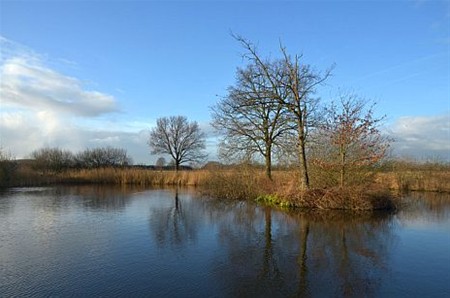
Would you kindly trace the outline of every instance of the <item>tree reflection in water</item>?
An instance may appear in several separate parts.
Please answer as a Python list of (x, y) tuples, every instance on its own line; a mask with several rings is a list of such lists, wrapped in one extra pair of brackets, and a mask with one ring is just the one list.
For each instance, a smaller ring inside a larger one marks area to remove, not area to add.
[[(265, 297), (284, 296), (309, 296), (313, 293), (320, 296), (368, 296), (375, 295), (382, 279), (386, 272), (387, 254), (394, 239), (390, 225), (390, 214), (352, 214), (337, 212), (294, 212), (287, 214), (271, 208), (235, 203), (221, 209), (215, 208), (211, 215), (219, 223), (219, 234), (222, 246), (229, 253), (226, 262), (217, 262), (215, 272), (227, 278), (217, 278), (225, 283), (224, 287), (230, 289), (232, 296), (261, 296)], [(233, 209), (231, 213), (223, 211)]]
[[(335, 212), (312, 212), (314, 213), (296, 215), (300, 223), (307, 227), (307, 232), (301, 232), (305, 236), (300, 238), (304, 243), (300, 244), (309, 249), (302, 260), (300, 268), (305, 267), (309, 269), (309, 275), (300, 278), (300, 285), (307, 282), (303, 279), (308, 279), (309, 288), (313, 293), (322, 292), (326, 295), (353, 296), (358, 297), (375, 295), (377, 289), (386, 269), (388, 251), (392, 244), (393, 236), (387, 214), (351, 214)], [(325, 283), (327, 287), (320, 289)], [(299, 289), (305, 289), (302, 285)]]
[(82, 198), (83, 206), (89, 209), (103, 211), (119, 211), (124, 210), (131, 201), (133, 193), (143, 189), (134, 186), (132, 187), (126, 185), (120, 186), (91, 185), (90, 185), (74, 186), (70, 188), (70, 195), (76, 196)]
[(282, 287), (282, 278), (281, 273), (278, 267), (276, 259), (274, 256), (272, 234), (272, 209), (269, 207), (265, 207), (264, 210), (265, 225), (264, 232), (264, 246), (262, 262), (261, 269), (259, 274), (257, 278), (259, 284), (263, 284), (274, 283)]
[(197, 237), (198, 217), (195, 212), (197, 211), (193, 207), (193, 202), (190, 202), (187, 206), (186, 211), (183, 205), (183, 199), (180, 197), (178, 187), (173, 194), (174, 199), (173, 203), (163, 205), (159, 208), (153, 208), (150, 217), (150, 228), (154, 232), (156, 241), (159, 246), (181, 246), (185, 245), (191, 241), (195, 242)]
[(217, 262), (215, 271), (218, 276), (217, 279), (225, 283), (224, 287), (230, 291), (230, 296), (254, 296), (258, 297), (267, 296), (275, 296), (279, 293), (283, 293), (286, 287), (286, 282), (283, 278), (283, 274), (279, 262), (282, 260), (273, 237), (274, 228), (272, 216), (274, 211), (269, 207), (260, 208), (251, 204), (243, 204), (238, 202), (233, 204), (223, 204), (219, 207), (216, 203), (215, 208), (211, 210), (211, 217), (215, 219), (218, 224), (219, 232), (219, 238), (221, 246), (228, 254), (227, 258)]

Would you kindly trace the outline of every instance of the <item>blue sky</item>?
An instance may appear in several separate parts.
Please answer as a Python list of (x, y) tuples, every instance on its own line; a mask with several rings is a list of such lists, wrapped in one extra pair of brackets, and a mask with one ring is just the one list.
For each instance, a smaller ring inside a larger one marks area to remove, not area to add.
[(377, 113), (387, 115), (386, 131), (395, 137), (394, 154), (418, 158), (440, 157), (450, 160), (450, 1), (442, 1), (163, 1), (0, 1), (1, 68), (0, 145), (18, 158), (27, 157), (32, 150), (46, 146), (57, 146), (75, 151), (90, 147), (109, 145), (127, 149), (137, 163), (152, 163), (155, 158), (149, 154), (147, 145), (148, 131), (160, 116), (183, 115), (198, 122), (210, 136), (208, 142), (211, 159), (215, 158), (215, 143), (209, 126), (210, 108), (234, 81), (235, 69), (246, 64), (242, 57), (243, 50), (230, 35), (231, 31), (252, 40), (258, 47), (263, 56), (278, 57), (280, 39), (291, 54), (303, 54), (304, 61), (321, 71), (335, 64), (333, 76), (318, 93), (325, 102), (331, 100), (340, 89), (354, 91), (364, 97), (378, 102)]

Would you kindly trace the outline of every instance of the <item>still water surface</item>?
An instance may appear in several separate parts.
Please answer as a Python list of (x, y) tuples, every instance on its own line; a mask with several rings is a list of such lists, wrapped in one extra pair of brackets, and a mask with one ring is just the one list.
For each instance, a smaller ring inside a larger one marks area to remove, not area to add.
[(257, 297), (282, 297), (297, 296), (330, 297), (350, 296), (359, 297), (450, 297), (450, 196), (443, 194), (411, 194), (404, 200), (407, 204), (399, 213), (351, 214), (339, 212), (282, 212), (271, 208), (243, 202), (223, 202), (199, 197), (194, 191), (169, 189), (157, 190), (145, 190), (90, 186), (12, 189), (0, 194), (0, 297), (21, 296), (91, 296), (218, 297), (252, 296)]

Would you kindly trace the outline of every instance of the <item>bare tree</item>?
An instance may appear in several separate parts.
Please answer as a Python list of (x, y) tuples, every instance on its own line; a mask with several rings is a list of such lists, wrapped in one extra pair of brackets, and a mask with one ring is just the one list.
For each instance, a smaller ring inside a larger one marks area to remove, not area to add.
[(157, 119), (157, 126), (151, 130), (148, 143), (151, 149), (151, 154), (169, 154), (173, 159), (176, 171), (178, 171), (180, 164), (188, 162), (195, 162), (203, 160), (207, 156), (204, 152), (205, 146), (205, 136), (195, 121), (189, 123), (186, 117), (182, 116), (172, 116)]
[[(275, 147), (278, 146), (278, 141), (290, 127), (286, 111), (283, 107), (272, 95), (271, 87), (261, 68), (256, 64), (250, 64), (244, 69), (238, 68), (236, 76), (236, 81), (235, 85), (228, 88), (228, 95), (217, 103), (212, 109), (213, 127), (224, 135), (220, 145), (221, 152), (228, 156), (242, 154), (247, 157), (251, 157), (255, 153), (261, 154), (264, 157), (266, 174), (271, 180), (272, 158), (272, 154)], [(277, 72), (280, 64), (277, 60), (269, 65), (271, 72)]]
[(156, 165), (161, 171), (166, 164), (166, 161), (164, 157), (159, 157), (157, 160), (155, 165)]
[(232, 35), (247, 51), (245, 57), (260, 68), (265, 78), (270, 84), (272, 93), (271, 96), (287, 110), (289, 111), (294, 119), (297, 132), (297, 148), (299, 156), (301, 185), (303, 189), (309, 188), (309, 179), (307, 163), (307, 146), (308, 128), (314, 124), (311, 120), (317, 104), (317, 99), (313, 97), (317, 87), (325, 82), (331, 73), (331, 68), (324, 73), (315, 72), (309, 65), (300, 63), (301, 56), (296, 55), (293, 57), (289, 56), (285, 48), (280, 44), (280, 48), (282, 55), (282, 72), (275, 72), (271, 69), (270, 64), (262, 59), (258, 53), (256, 47), (249, 41), (240, 36)]
[(326, 116), (325, 120), (318, 130), (321, 140), (314, 148), (314, 155), (313, 162), (328, 171), (336, 170), (339, 174), (339, 184), (341, 187), (345, 186), (350, 174), (350, 169), (355, 170), (364, 166), (370, 166), (376, 163), (386, 156), (391, 140), (389, 137), (382, 135), (379, 128), (385, 116), (378, 118), (374, 117), (374, 105), (360, 98), (354, 94), (345, 94), (340, 96), (338, 105), (332, 103), (326, 110)]

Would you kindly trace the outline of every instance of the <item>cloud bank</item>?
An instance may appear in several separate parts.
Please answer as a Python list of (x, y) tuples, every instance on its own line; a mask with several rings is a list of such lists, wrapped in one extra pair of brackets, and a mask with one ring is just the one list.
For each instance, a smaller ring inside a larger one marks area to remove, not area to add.
[(437, 159), (450, 161), (450, 111), (447, 111), (445, 114), (433, 116), (411, 116), (399, 118), (390, 128), (390, 135), (396, 140), (393, 144), (394, 156), (410, 157), (421, 160), (432, 159)]
[(126, 123), (111, 125), (113, 116), (120, 112), (117, 100), (111, 95), (95, 90), (87, 90), (80, 79), (68, 76), (51, 68), (43, 57), (24, 47), (0, 36), (0, 45), (1, 51), (0, 64), (0, 146), (9, 151), (17, 158), (27, 158), (32, 151), (46, 146), (53, 147), (58, 147), (75, 151), (82, 150), (88, 147), (107, 146), (112, 146), (126, 149), (130, 155), (139, 157), (137, 162), (142, 162), (149, 157), (146, 140), (145, 124), (133, 131), (124, 131), (110, 127), (128, 127)]
[(78, 79), (66, 76), (51, 69), (46, 66), (36, 57), (30, 54), (26, 54), (21, 56), (12, 57), (3, 61), (0, 71), (0, 75), (2, 79), (0, 84), (3, 107), (11, 107), (21, 109), (33, 110), (37, 112), (45, 111), (72, 116), (93, 117), (103, 114), (117, 111), (117, 103), (113, 96), (96, 91), (84, 90), (81, 83)]

